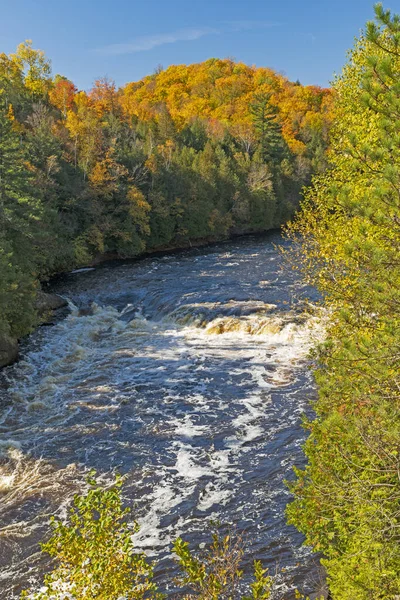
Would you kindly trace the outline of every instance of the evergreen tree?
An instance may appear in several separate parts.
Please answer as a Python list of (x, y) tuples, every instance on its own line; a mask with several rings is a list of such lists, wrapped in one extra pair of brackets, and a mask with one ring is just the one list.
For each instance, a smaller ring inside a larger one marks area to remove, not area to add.
[(282, 134), (282, 128), (278, 118), (278, 108), (270, 103), (270, 95), (266, 95), (256, 94), (250, 106), (250, 110), (255, 130), (258, 135), (261, 159), (275, 169), (288, 152)]
[(32, 250), (37, 232), (37, 221), (39, 217), (38, 201), (32, 196), (31, 177), (25, 165), (25, 159), (18, 134), (14, 129), (10, 106), (4, 99), (0, 89), (0, 283), (0, 306), (1, 310), (0, 329), (19, 335), (34, 321), (34, 313), (32, 306), (35, 288), (35, 261)]
[(306, 534), (307, 543), (323, 554), (334, 600), (393, 599), (400, 590), (400, 518), (399, 509), (400, 485), (398, 471), (400, 440), (400, 224), (399, 220), (400, 158), (399, 82), (400, 78), (400, 20), (377, 5), (375, 23), (368, 24), (366, 34), (358, 41), (342, 74), (335, 85), (337, 95), (336, 122), (331, 139), (330, 168), (326, 174), (316, 178), (298, 219), (289, 230), (298, 250), (291, 258), (298, 259), (306, 277), (321, 290), (330, 314), (326, 343), (319, 350), (320, 369), (316, 372), (320, 395), (315, 406), (317, 418), (307, 425), (311, 433), (305, 446), (309, 463), (305, 470), (297, 472), (297, 482), (291, 487), (296, 499), (288, 511), (290, 521)]

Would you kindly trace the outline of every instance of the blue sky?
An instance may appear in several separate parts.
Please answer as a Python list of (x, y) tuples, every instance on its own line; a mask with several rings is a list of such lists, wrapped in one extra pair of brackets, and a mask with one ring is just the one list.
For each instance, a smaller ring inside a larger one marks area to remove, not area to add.
[[(34, 47), (43, 49), (52, 61), (53, 71), (69, 77), (80, 89), (88, 89), (96, 78), (108, 76), (121, 85), (152, 73), (159, 64), (164, 65), (199, 62), (211, 57), (229, 57), (253, 65), (271, 67), (304, 84), (328, 85), (334, 72), (339, 72), (345, 61), (346, 53), (366, 21), (373, 16), (373, 1), (369, 0), (112, 0), (1, 0), (0, 39), (0, 51), (11, 53), (19, 42), (32, 38)], [(400, 13), (400, 0), (390, 0), (384, 5)]]

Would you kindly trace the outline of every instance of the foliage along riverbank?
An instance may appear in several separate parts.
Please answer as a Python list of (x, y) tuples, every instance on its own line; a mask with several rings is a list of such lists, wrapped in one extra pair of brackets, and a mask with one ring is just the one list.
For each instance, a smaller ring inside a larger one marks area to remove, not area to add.
[(288, 509), (289, 521), (305, 534), (307, 543), (323, 554), (333, 598), (337, 600), (392, 600), (400, 596), (400, 491), (399, 468), (400, 431), (400, 194), (400, 18), (376, 6), (376, 22), (367, 24), (366, 33), (356, 43), (342, 74), (336, 81), (336, 121), (332, 132), (329, 168), (325, 174), (315, 179), (299, 216), (288, 232), (295, 241), (298, 252), (290, 257), (297, 260), (307, 279), (321, 290), (332, 315), (327, 341), (319, 350), (320, 367), (317, 373), (319, 397), (315, 405), (317, 419), (307, 424), (310, 434), (305, 448), (309, 463), (305, 470), (297, 472), (297, 482), (291, 487), (296, 499)]
[[(75, 496), (67, 521), (53, 518), (51, 522), (53, 530), (51, 538), (43, 545), (41, 550), (55, 559), (55, 568), (44, 577), (44, 584), (39, 590), (23, 591), (20, 598), (31, 600), (133, 600), (162, 600), (168, 597), (180, 598), (184, 600), (214, 600), (235, 598), (242, 600), (271, 600), (281, 595), (274, 584), (273, 578), (264, 570), (260, 561), (255, 561), (253, 577), (250, 582), (241, 567), (245, 553), (245, 540), (230, 530), (222, 532), (222, 526), (215, 525), (211, 528), (212, 542), (207, 546), (194, 551), (179, 537), (172, 546), (172, 555), (179, 565), (180, 575), (173, 583), (173, 587), (154, 581), (154, 570), (157, 565), (143, 553), (135, 550), (131, 534), (138, 531), (138, 523), (128, 524), (130, 510), (123, 505), (120, 489), (124, 480), (119, 475), (111, 487), (100, 486), (93, 472), (88, 478), (89, 489), (87, 493)], [(297, 600), (311, 600), (297, 591), (295, 595)]]
[(90, 92), (78, 91), (72, 82), (59, 75), (52, 76), (49, 62), (42, 52), (33, 49), (30, 43), (23, 43), (12, 55), (0, 54), (0, 335), (8, 339), (17, 338), (27, 333), (37, 321), (35, 302), (39, 282), (52, 274), (88, 264), (99, 255), (131, 257), (150, 250), (189, 246), (199, 240), (221, 240), (237, 232), (265, 231), (279, 226), (292, 216), (297, 206), (301, 187), (309, 181), (311, 173), (324, 170), (326, 143), (331, 111), (332, 96), (329, 90), (293, 83), (269, 69), (258, 69), (228, 60), (211, 59), (202, 64), (173, 66), (117, 90), (110, 80), (98, 80)]
[[(168, 244), (179, 244), (206, 237), (220, 239), (239, 229), (245, 231), (267, 230), (287, 220), (295, 209), (301, 185), (308, 182), (312, 171), (324, 172), (326, 139), (331, 93), (315, 88), (303, 88), (266, 69), (253, 69), (227, 61), (212, 60), (200, 65), (173, 67), (117, 91), (109, 81), (98, 82), (90, 93), (77, 92), (72, 83), (62, 78), (51, 78), (47, 59), (25, 43), (14, 56), (0, 56), (0, 201), (0, 271), (2, 331), (17, 336), (27, 332), (36, 320), (34, 304), (38, 280), (54, 272), (91, 261), (94, 255), (108, 251), (127, 257)], [(288, 510), (289, 520), (306, 534), (307, 542), (323, 555), (334, 600), (394, 600), (400, 593), (400, 516), (399, 512), (400, 384), (400, 230), (400, 19), (377, 7), (377, 24), (369, 24), (335, 85), (336, 115), (326, 173), (316, 177), (303, 205), (302, 213), (288, 230), (298, 247), (298, 253), (293, 255), (308, 280), (320, 289), (332, 315), (327, 341), (319, 350), (317, 418), (307, 425), (311, 434), (306, 444), (308, 464), (291, 488), (296, 498)]]

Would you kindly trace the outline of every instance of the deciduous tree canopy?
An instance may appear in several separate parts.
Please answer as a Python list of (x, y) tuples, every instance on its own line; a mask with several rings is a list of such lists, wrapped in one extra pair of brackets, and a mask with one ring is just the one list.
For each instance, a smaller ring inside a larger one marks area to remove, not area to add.
[(58, 75), (52, 78), (49, 60), (26, 41), (12, 55), (0, 54), (0, 331), (19, 336), (27, 332), (35, 320), (33, 303), (38, 281), (55, 272), (88, 263), (99, 255), (130, 257), (147, 250), (188, 245), (199, 240), (217, 240), (238, 232), (264, 231), (278, 226), (292, 215), (298, 204), (300, 189), (309, 180), (311, 173), (322, 169), (331, 109), (331, 92), (318, 88), (295, 85), (269, 69), (257, 69), (227, 60), (212, 59), (201, 64), (173, 66), (119, 90), (107, 78), (96, 81), (90, 93), (77, 90), (73, 83)]

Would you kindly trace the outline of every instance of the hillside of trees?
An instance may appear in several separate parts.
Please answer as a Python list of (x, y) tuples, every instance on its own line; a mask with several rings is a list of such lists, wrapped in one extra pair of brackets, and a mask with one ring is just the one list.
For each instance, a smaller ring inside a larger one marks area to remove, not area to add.
[[(199, 241), (222, 239), (238, 233), (263, 231), (283, 225), (295, 215), (303, 186), (309, 186), (299, 212), (285, 230), (293, 243), (288, 258), (321, 293), (328, 320), (326, 341), (316, 350), (318, 395), (314, 420), (305, 422), (309, 433), (305, 448), (308, 465), (298, 470), (291, 488), (294, 498), (288, 509), (288, 520), (306, 535), (306, 543), (321, 554), (334, 600), (395, 600), (400, 597), (400, 35), (400, 18), (376, 5), (376, 19), (358, 39), (341, 76), (337, 78), (332, 91), (291, 82), (273, 71), (215, 58), (201, 64), (173, 66), (117, 90), (110, 80), (97, 81), (90, 92), (77, 91), (73, 83), (60, 76), (52, 77), (48, 60), (26, 42), (12, 55), (0, 55), (0, 332), (18, 337), (28, 332), (36, 320), (34, 299), (40, 282), (55, 272), (90, 263), (99, 256), (129, 257), (160, 248), (188, 246)], [(55, 536), (45, 548), (71, 573), (71, 555), (62, 553), (69, 528), (55, 523)], [(206, 596), (201, 585), (207, 580), (205, 567), (185, 554), (184, 559), (201, 570), (194, 597), (225, 598), (222, 587)], [(269, 598), (269, 581), (259, 565), (259, 588), (253, 588), (253, 598)], [(80, 553), (76, 579), (87, 586)], [(91, 514), (90, 495), (75, 501)], [(114, 514), (120, 515), (119, 496), (112, 496)], [(88, 524), (77, 517), (74, 535)]]
[(310, 182), (311, 174), (324, 170), (326, 144), (332, 109), (331, 91), (315, 87), (303, 87), (268, 69), (250, 67), (230, 60), (211, 59), (201, 64), (173, 66), (119, 89), (108, 79), (97, 81), (89, 92), (78, 91), (72, 82), (59, 75), (52, 77), (49, 59), (26, 41), (12, 55), (0, 54), (0, 334), (19, 337), (27, 333), (36, 322), (35, 297), (40, 281), (57, 272), (88, 264), (100, 256), (131, 257), (154, 249), (190, 246), (198, 241), (219, 240), (237, 233), (263, 231), (278, 227), (292, 216), (298, 205), (301, 187)]

